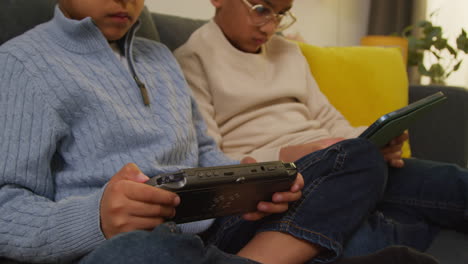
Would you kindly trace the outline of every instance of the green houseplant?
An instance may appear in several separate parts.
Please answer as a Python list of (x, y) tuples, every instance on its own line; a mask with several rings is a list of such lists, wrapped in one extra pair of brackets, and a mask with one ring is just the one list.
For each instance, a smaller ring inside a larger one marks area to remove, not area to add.
[[(468, 53), (468, 40), (466, 31), (462, 28), (460, 33), (457, 37), (456, 42), (456, 46), (450, 44), (448, 40), (445, 36), (441, 26), (434, 25), (431, 21), (423, 20), (404, 29), (402, 35), (408, 39), (408, 67), (415, 66), (420, 75), (429, 77), (431, 84), (445, 84), (447, 79), (451, 74), (459, 69), (462, 63), (464, 54)], [(425, 56), (431, 56), (429, 60), (424, 60)], [(435, 14), (431, 14), (431, 17)]]

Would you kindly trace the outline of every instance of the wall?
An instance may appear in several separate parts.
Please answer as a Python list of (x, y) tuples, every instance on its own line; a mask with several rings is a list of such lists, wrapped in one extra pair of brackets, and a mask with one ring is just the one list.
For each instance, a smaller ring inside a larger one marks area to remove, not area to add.
[[(295, 0), (293, 10), (298, 19), (298, 23), (286, 32), (291, 34), (300, 33), (307, 42), (318, 45), (327, 46), (337, 46), (358, 45), (360, 38), (366, 34), (370, 0)], [(214, 12), (209, 0), (146, 0), (146, 4), (151, 11), (177, 15), (195, 18), (210, 19)]]
[(369, 15), (370, 0), (296, 0), (292, 11), (297, 15), (299, 21), (295, 27), (291, 28), (291, 31), (296, 30), (302, 34), (307, 42), (317, 45), (326, 46), (337, 46), (358, 45), (361, 37), (366, 34)]

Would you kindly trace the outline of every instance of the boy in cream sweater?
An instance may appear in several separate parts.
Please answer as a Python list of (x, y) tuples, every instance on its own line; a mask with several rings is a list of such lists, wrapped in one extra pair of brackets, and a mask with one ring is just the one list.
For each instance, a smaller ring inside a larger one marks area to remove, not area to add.
[[(296, 19), (290, 11), (294, 0), (210, 0), (216, 10), (215, 18), (196, 31), (184, 45), (174, 52), (193, 91), (208, 127), (209, 133), (228, 156), (236, 158), (251, 156), (260, 161), (274, 160), (299, 161), (307, 154), (332, 147), (344, 139), (356, 138), (366, 127), (353, 127), (329, 102), (319, 89), (298, 46), (275, 34), (291, 25)], [(376, 209), (360, 226), (344, 246), (345, 256), (368, 254), (392, 244), (401, 244), (411, 246), (423, 251), (427, 249), (441, 226), (467, 230), (468, 208), (465, 202), (468, 198), (468, 170), (451, 165), (413, 159), (401, 159), (401, 148), (408, 135), (402, 134), (376, 153), (387, 161), (388, 167), (383, 173), (389, 174), (385, 192)], [(336, 190), (346, 191), (346, 186), (337, 184)], [(311, 175), (303, 173), (306, 183), (310, 180)]]

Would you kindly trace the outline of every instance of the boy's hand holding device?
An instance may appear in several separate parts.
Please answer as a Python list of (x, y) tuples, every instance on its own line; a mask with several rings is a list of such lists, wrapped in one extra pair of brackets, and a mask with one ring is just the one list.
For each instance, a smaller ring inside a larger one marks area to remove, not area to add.
[(140, 184), (147, 181), (150, 177), (145, 176), (136, 165), (131, 163), (126, 165), (118, 172), (113, 176), (106, 186), (101, 200), (100, 213), (101, 229), (105, 237), (108, 239), (120, 233), (136, 230), (150, 230), (162, 223), (167, 219), (172, 218), (175, 214), (175, 207), (180, 203), (180, 199), (177, 194), (159, 188), (155, 188), (145, 184)]
[[(287, 211), (289, 206), (289, 202), (293, 202), (299, 200), (302, 195), (301, 191), (304, 185), (304, 181), (302, 175), (298, 172), (296, 179), (288, 192), (280, 192), (274, 193), (271, 202), (263, 201), (259, 202), (257, 206), (257, 211), (243, 214), (242, 217), (246, 220), (251, 221), (255, 221), (259, 220), (268, 215), (275, 213), (282, 213)], [(240, 161), (244, 164), (249, 163), (256, 163), (257, 161), (251, 157), (246, 157)]]

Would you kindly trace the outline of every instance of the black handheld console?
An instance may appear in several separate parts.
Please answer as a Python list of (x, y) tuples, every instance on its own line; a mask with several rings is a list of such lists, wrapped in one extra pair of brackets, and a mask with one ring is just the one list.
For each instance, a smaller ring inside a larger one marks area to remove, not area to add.
[(184, 169), (174, 173), (167, 173), (156, 176), (147, 181), (146, 184), (165, 189), (177, 193), (181, 199), (181, 203), (176, 209), (176, 217), (172, 220), (178, 223), (182, 223), (218, 217), (222, 216), (256, 211), (257, 204), (261, 201), (271, 201), (273, 193), (289, 190), (297, 175), (297, 169), (294, 163), (284, 163), (280, 161), (266, 162), (239, 165)]

